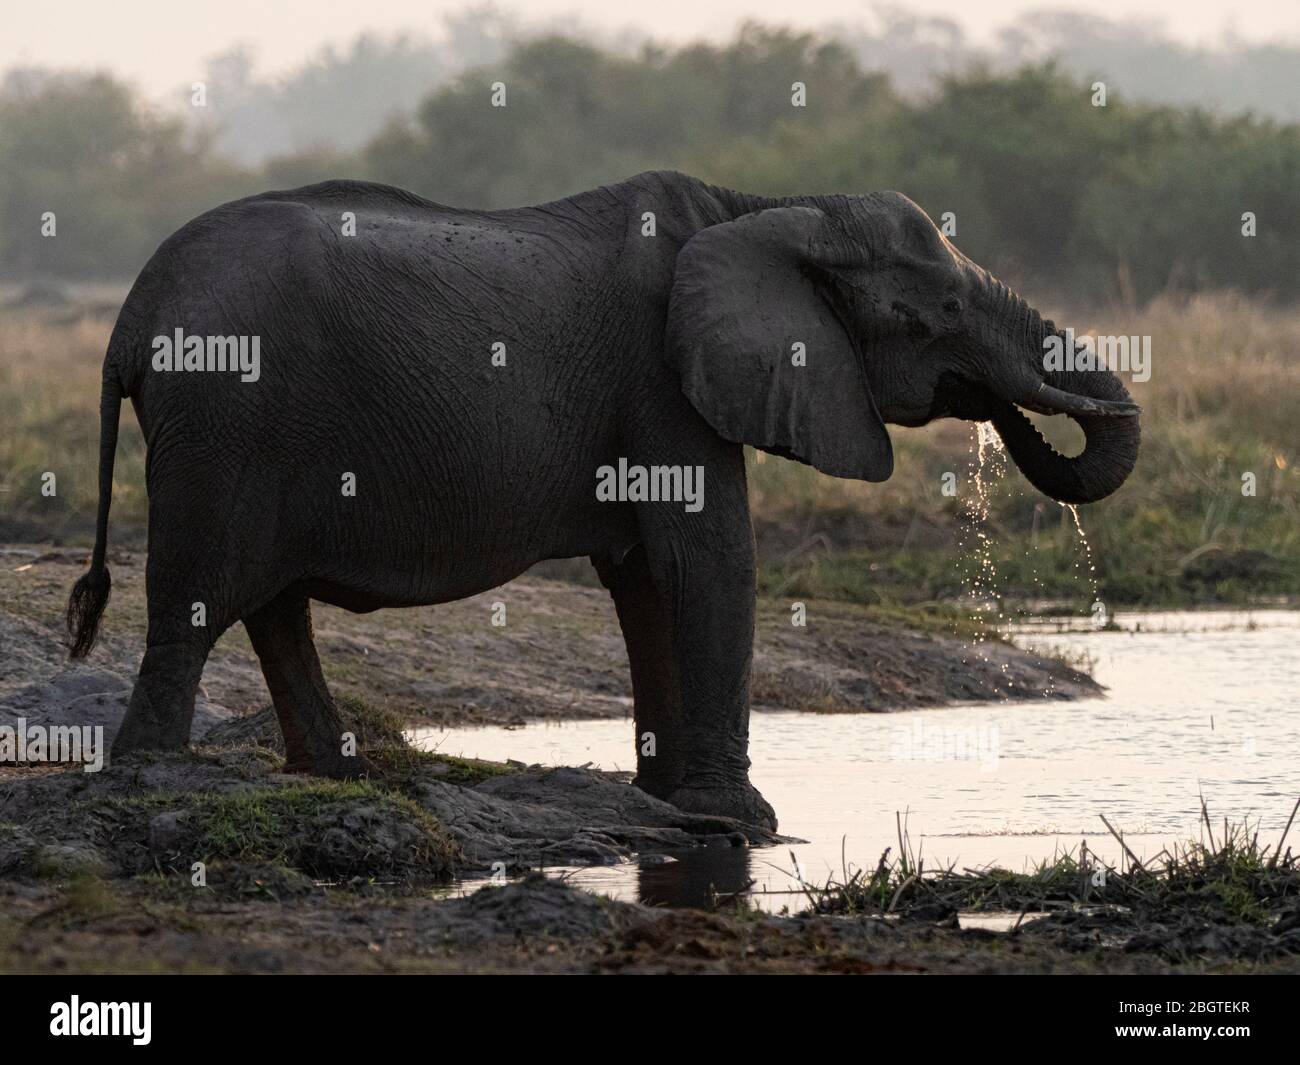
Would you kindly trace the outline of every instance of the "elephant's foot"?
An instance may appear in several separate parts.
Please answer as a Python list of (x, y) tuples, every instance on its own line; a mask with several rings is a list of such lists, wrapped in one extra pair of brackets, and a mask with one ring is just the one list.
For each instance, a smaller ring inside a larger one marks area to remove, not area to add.
[(777, 829), (777, 819), (774, 809), (750, 783), (726, 787), (680, 787), (667, 797), (667, 801), (684, 812), (725, 817), (773, 832)]
[(187, 741), (179, 741), (171, 738), (165, 739), (158, 738), (150, 728), (137, 728), (128, 731), (123, 727), (115, 737), (110, 749), (109, 758), (110, 765), (129, 755), (186, 750), (189, 746)]
[(342, 780), (366, 778), (381, 778), (384, 774), (377, 765), (363, 755), (346, 756), (334, 751), (329, 756), (313, 758), (300, 754), (295, 757), (287, 757), (283, 772), (290, 773), (300, 773)]
[(110, 760), (136, 752), (184, 750), (189, 743), (195, 698), (206, 652), (205, 647), (191, 644), (159, 643), (148, 647), (124, 717), (112, 741)]
[(675, 772), (652, 771), (641, 768), (637, 773), (632, 782), (633, 786), (656, 798), (671, 802), (670, 796), (681, 786), (681, 771)]
[(345, 745), (345, 739), (350, 735), (329, 692), (322, 673), (313, 640), (309, 602), (301, 591), (291, 587), (243, 620), (265, 676), (285, 744), (285, 771), (339, 779), (383, 776), (381, 769), (362, 753), (344, 754), (357, 747)]
[(168, 720), (151, 713), (147, 698), (134, 699), (112, 741), (109, 756), (110, 765), (128, 755), (156, 752), (172, 752), (186, 750), (189, 745), (188, 728), (181, 729)]

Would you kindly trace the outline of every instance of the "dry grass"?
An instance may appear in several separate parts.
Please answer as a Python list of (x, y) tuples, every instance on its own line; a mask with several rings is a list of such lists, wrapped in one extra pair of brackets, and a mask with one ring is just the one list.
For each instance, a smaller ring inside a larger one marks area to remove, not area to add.
[[(1117, 601), (1193, 601), (1300, 592), (1300, 310), (1272, 307), (1230, 294), (1160, 299), (1142, 309), (1056, 313), (1057, 323), (1087, 330), (1152, 336), (1152, 380), (1132, 388), (1145, 410), (1143, 451), (1138, 468), (1120, 493), (1081, 512), (1104, 592)], [(751, 494), (769, 590), (884, 603), (952, 597), (964, 584), (953, 557), (970, 553), (970, 532), (963, 532), (974, 460), (974, 426), (943, 421), (920, 430), (892, 430), (897, 458), (894, 478), (879, 486), (825, 477), (805, 466), (759, 454), (751, 456)], [(99, 370), (112, 320), (102, 317), (81, 317), (59, 310), (7, 310), (0, 321), (0, 535), (9, 539), (86, 539), (92, 530), (96, 494)], [(1086, 567), (1069, 517), (1012, 471), (992, 483), (986, 524), (997, 569), (1011, 594), (1086, 598), (1093, 592), (1076, 578)], [(146, 518), (143, 445), (132, 414), (123, 415), (113, 505), (115, 543), (141, 542)], [(1041, 422), (1051, 438), (1066, 451), (1078, 449), (1080, 437), (1074, 425), (1061, 417)], [(958, 498), (941, 495), (941, 475), (958, 474)], [(1243, 497), (1240, 476), (1249, 470), (1257, 476), (1257, 496)], [(40, 494), (46, 471), (57, 476), (57, 496)]]
[[(37, 538), (43, 539), (84, 538), (93, 527), (97, 497), (100, 373), (112, 321), (104, 317), (77, 317), (66, 312), (8, 309), (0, 317), (0, 422), (6, 429), (0, 436), (0, 534), (6, 539)], [(115, 474), (113, 507), (115, 526), (128, 535), (144, 530), (147, 504), (144, 487), (144, 446), (134, 416), (128, 410), (123, 416)], [(45, 473), (55, 474), (55, 495), (42, 494)]]

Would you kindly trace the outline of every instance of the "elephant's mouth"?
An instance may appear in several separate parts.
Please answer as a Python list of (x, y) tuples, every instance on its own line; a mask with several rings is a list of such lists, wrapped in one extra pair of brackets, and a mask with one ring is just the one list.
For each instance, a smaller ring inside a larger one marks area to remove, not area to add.
[[(1043, 381), (1027, 388), (1014, 400), (1001, 396), (986, 385), (956, 377), (937, 393), (945, 415), (992, 423), (1018, 468), (1037, 489), (1062, 503), (1090, 503), (1106, 497), (1123, 483), (1135, 465), (1140, 442), (1139, 409), (1115, 376), (1096, 374), (1097, 384), (1088, 386), (1103, 395), (1068, 392)], [(1085, 434), (1085, 447), (1079, 455), (1065, 456), (1048, 442), (1027, 415), (1026, 411), (1047, 415), (1066, 414)]]

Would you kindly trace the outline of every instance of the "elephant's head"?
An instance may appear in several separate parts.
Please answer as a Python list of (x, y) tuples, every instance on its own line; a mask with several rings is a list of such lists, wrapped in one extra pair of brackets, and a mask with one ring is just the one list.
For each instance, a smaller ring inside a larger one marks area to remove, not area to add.
[[(1119, 488), (1135, 464), (1139, 445), (1138, 411), (1120, 380), (1111, 371), (1045, 371), (1044, 342), (1056, 326), (951, 245), (919, 207), (897, 192), (860, 197), (825, 197), (770, 207), (702, 230), (687, 243), (678, 257), (668, 318), (668, 351), (691, 403), (722, 437), (806, 462), (828, 474), (878, 481), (891, 475), (894, 456), (884, 422), (914, 427), (945, 416), (992, 421), (1020, 470), (1039, 490), (1064, 503), (1097, 501)], [(1053, 450), (1019, 408), (1046, 414), (1068, 414), (1084, 429), (1084, 452), (1069, 458)]]

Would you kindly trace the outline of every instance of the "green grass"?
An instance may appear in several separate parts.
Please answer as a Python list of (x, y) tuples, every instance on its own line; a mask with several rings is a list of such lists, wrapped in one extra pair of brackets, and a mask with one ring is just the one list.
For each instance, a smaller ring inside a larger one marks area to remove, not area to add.
[(515, 768), (506, 764), (467, 758), (408, 748), (404, 749), (388, 749), (372, 753), (370, 757), (383, 773), (386, 782), (403, 786), (422, 777), (429, 777), (462, 787), (472, 787), (486, 780), (516, 772)]
[(113, 886), (96, 872), (83, 870), (73, 875), (63, 887), (63, 895), (60, 910), (70, 920), (87, 920), (113, 913), (122, 908), (122, 902)]
[(368, 781), (316, 781), (276, 790), (204, 797), (191, 805), (192, 825), (209, 859), (280, 863), (313, 874), (363, 871), (364, 865), (351, 870), (321, 865), (316, 858), (316, 842), (305, 837), (315, 828), (347, 824), (348, 811), (360, 806), (373, 808), (381, 817), (407, 823), (415, 829), (410, 849), (401, 859), (415, 866), (426, 866), (445, 859), (448, 849), (446, 837), (437, 821), (408, 798), (383, 791)]
[(170, 855), (155, 858), (164, 867), (188, 874), (193, 862), (250, 864), (287, 868), (308, 876), (329, 880), (383, 876), (404, 880), (444, 880), (450, 877), (459, 848), (436, 819), (409, 798), (368, 780), (344, 781), (308, 779), (301, 783), (216, 794), (195, 793), (159, 794), (138, 798), (104, 800), (86, 813), (119, 823), (122, 836), (142, 838), (152, 817), (167, 811), (179, 812), (184, 828)]

